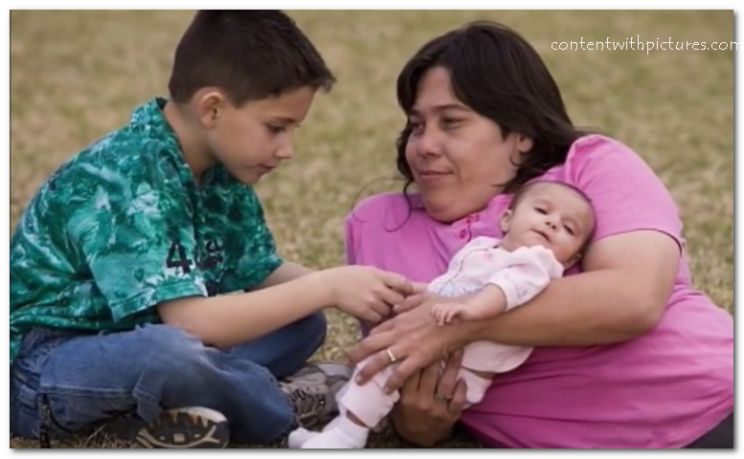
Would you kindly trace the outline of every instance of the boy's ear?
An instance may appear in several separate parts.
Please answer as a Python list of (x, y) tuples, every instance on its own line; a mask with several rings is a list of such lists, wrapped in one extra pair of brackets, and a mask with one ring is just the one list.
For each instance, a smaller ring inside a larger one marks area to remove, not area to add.
[(216, 89), (207, 89), (199, 94), (198, 92), (195, 99), (197, 116), (201, 123), (207, 128), (212, 128), (216, 123), (220, 115), (220, 112), (224, 107), (226, 99), (224, 94), (220, 91)]
[(500, 226), (503, 234), (506, 234), (508, 232), (510, 223), (510, 219), (512, 215), (512, 210), (506, 210), (501, 219)]

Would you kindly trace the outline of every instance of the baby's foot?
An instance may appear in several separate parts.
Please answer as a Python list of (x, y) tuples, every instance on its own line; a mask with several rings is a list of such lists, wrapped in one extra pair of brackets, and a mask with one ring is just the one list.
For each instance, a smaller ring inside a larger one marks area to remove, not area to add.
[(344, 449), (363, 448), (366, 443), (369, 429), (363, 426), (357, 425), (346, 418), (342, 418), (333, 428), (326, 429), (321, 433), (314, 435), (300, 447), (304, 449)]
[(309, 440), (322, 433), (308, 430), (301, 427), (296, 429), (289, 434), (288, 441), (288, 448), (294, 449), (298, 449), (302, 447)]

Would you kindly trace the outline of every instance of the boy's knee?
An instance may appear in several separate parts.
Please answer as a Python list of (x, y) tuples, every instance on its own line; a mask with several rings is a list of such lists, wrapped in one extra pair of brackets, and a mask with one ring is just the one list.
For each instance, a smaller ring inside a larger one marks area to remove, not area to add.
[(302, 328), (302, 334), (312, 340), (318, 340), (322, 342), (325, 337), (327, 329), (327, 320), (325, 315), (322, 311), (310, 315), (298, 321), (297, 325)]
[(322, 311), (313, 314), (305, 318), (308, 322), (308, 328), (320, 334), (325, 334), (327, 327), (327, 320), (325, 315)]
[(152, 361), (160, 366), (165, 365), (172, 365), (178, 368), (186, 365), (191, 361), (201, 361), (203, 358), (202, 354), (207, 349), (197, 337), (177, 327), (163, 324), (154, 324), (145, 326), (138, 330), (141, 345), (150, 350), (149, 354)]

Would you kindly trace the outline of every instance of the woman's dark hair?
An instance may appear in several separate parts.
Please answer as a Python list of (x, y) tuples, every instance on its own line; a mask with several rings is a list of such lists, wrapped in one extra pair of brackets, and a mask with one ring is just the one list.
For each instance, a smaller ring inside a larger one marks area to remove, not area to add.
[[(433, 67), (443, 67), (449, 72), (454, 93), (459, 100), (481, 115), (491, 119), (499, 125), (504, 136), (516, 131), (533, 139), (533, 146), (519, 166), (515, 177), (506, 183), (498, 184), (508, 193), (513, 192), (529, 180), (544, 173), (551, 167), (564, 162), (570, 145), (584, 133), (574, 127), (566, 111), (559, 89), (543, 61), (531, 45), (521, 36), (507, 27), (493, 22), (478, 21), (435, 38), (421, 48), (405, 65), (397, 80), (397, 94), (400, 107), (408, 115), (416, 100), (419, 83), (424, 74)], [(408, 121), (397, 139), (397, 168), (406, 179), (405, 192), (414, 180), (405, 156), (405, 148), (412, 130)]]
[(248, 101), (278, 95), (287, 90), (307, 86), (318, 89), (330, 90), (335, 80), (318, 51), (290, 17), (279, 11), (199, 11), (177, 45), (169, 87), (171, 98), (178, 103), (187, 103), (196, 91), (202, 87), (215, 86), (225, 91), (233, 104), (239, 106)]

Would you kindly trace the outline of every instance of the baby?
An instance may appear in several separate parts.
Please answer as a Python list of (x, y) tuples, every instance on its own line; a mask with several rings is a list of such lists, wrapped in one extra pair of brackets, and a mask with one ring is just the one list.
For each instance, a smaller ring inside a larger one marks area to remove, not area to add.
[[(457, 297), (476, 292), (488, 286), (496, 286), (501, 293), (499, 302), (484, 303), (474, 299), (435, 305), (430, 313), (441, 326), (456, 321), (482, 320), (493, 317), (529, 301), (547, 286), (550, 280), (561, 277), (564, 271), (579, 260), (593, 232), (595, 217), (589, 200), (580, 190), (560, 182), (537, 181), (524, 186), (515, 196), (500, 222), (504, 236), (502, 240), (486, 237), (475, 238), (456, 253), (450, 262), (447, 272), (433, 280), (427, 290), (446, 297)], [(300, 428), (290, 433), (289, 444), (290, 448), (362, 448), (366, 443), (369, 430), (377, 425), (391, 410), (399, 398), (399, 393), (384, 394), (382, 388), (392, 372), (389, 366), (363, 386), (356, 384), (354, 378), (338, 393), (338, 400), (341, 414), (321, 432), (313, 432)], [(532, 348), (506, 345), (490, 342), (475, 342), (465, 347), (459, 376), (467, 382), (467, 407), (481, 401), (495, 374), (512, 370), (527, 360)], [(365, 366), (363, 361), (357, 368)]]

